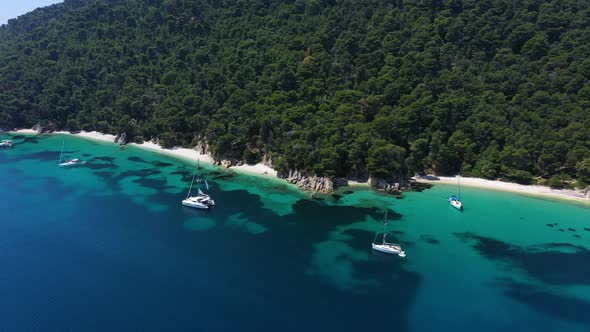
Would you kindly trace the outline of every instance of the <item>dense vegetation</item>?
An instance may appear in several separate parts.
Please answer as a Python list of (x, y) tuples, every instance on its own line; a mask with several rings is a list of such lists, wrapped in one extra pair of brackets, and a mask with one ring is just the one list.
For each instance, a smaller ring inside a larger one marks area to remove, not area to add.
[(27, 127), (40, 123), (46, 127), (125, 133), (136, 140), (158, 138), (166, 146), (195, 144), (200, 141), (208, 142), (215, 156), (254, 162), (269, 156), (281, 173), (291, 169), (326, 176), (388, 176), (418, 172), (458, 173), (526, 182), (534, 175), (550, 178), (556, 185), (573, 176), (590, 183), (590, 2), (570, 0), (427, 0), (360, 0), (67, 0), (61, 4), (30, 13), (0, 28), (0, 128)]

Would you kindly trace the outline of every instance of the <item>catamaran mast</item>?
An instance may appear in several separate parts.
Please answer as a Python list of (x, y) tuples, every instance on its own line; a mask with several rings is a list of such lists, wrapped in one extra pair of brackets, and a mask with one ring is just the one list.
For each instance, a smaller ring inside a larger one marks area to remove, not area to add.
[(189, 190), (187, 194), (187, 198), (189, 198), (191, 193), (192, 188), (196, 174), (197, 173), (196, 169), (195, 169)]
[(198, 175), (197, 179), (198, 187), (199, 191), (201, 187), (200, 184), (202, 181), (201, 176), (199, 170), (200, 172), (200, 159), (197, 158), (197, 160), (196, 171)]

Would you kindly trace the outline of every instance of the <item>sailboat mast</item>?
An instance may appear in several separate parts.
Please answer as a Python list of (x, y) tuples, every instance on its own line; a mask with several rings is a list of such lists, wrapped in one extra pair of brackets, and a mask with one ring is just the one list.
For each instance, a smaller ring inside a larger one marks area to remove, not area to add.
[(386, 234), (385, 230), (386, 232), (387, 219), (387, 215), (388, 211), (386, 210), (384, 221), (383, 228), (383, 245), (385, 245), (386, 239)]
[(461, 192), (460, 179), (460, 175), (458, 175), (458, 198), (460, 201), (461, 197)]
[(62, 139), (62, 145), (60, 153), (59, 163), (61, 163), (62, 159), (63, 152), (64, 148), (65, 141), (66, 140)]

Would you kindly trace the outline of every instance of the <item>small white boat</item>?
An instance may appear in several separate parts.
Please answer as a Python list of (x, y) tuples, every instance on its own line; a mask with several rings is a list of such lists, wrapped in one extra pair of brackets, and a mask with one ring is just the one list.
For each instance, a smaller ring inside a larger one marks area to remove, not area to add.
[(60, 157), (58, 165), (59, 167), (63, 167), (65, 168), (70, 167), (74, 167), (86, 164), (86, 162), (76, 158), (67, 160), (63, 162), (62, 161), (63, 152), (64, 146), (64, 142), (62, 139), (62, 148), (60, 153)]
[(460, 182), (460, 178), (458, 175), (458, 186), (459, 194), (458, 196), (454, 195), (450, 196), (448, 200), (451, 205), (452, 206), (457, 209), (461, 211), (463, 210), (462, 201), (461, 203), (460, 196), (461, 191)]
[(372, 244), (372, 249), (378, 251), (389, 254), (396, 254), (401, 257), (406, 257), (406, 253), (403, 250), (400, 245), (386, 242), (386, 238), (387, 234), (385, 230), (387, 223), (387, 210), (386, 212), (384, 221), (383, 232), (383, 239), (382, 243), (376, 243), (378, 233), (376, 233), (375, 238)]
[(14, 145), (11, 140), (2, 140), (0, 143), (0, 148), (10, 148), (14, 146)]
[(390, 243), (384, 244), (377, 244), (373, 243), (372, 246), (373, 249), (382, 252), (390, 254), (396, 254), (401, 257), (406, 257), (405, 251), (403, 251), (401, 247), (399, 245), (389, 244)]
[(63, 162), (59, 163), (58, 166), (61, 167), (73, 167), (82, 165), (86, 163), (85, 161), (81, 161), (80, 159), (73, 159)]
[[(197, 196), (191, 196), (191, 193), (193, 185), (197, 176), (198, 162), (195, 171), (187, 196), (183, 201), (182, 199), (182, 205), (189, 207), (200, 209), (208, 209), (216, 204), (210, 196), (206, 194), (199, 188)], [(199, 176), (196, 182), (200, 183), (203, 181)], [(207, 189), (209, 189), (207, 181), (204, 181)]]
[(462, 204), (462, 202), (454, 195), (449, 198), (449, 203), (455, 208), (459, 210), (461, 210), (463, 209)]

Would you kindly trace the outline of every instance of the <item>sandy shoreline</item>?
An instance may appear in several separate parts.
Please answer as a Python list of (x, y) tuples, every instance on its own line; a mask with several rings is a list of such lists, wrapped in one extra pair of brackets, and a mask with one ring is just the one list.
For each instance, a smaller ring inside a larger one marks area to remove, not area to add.
[[(116, 136), (109, 134), (105, 134), (95, 131), (87, 132), (83, 131), (76, 133), (72, 133), (68, 131), (55, 131), (50, 134), (55, 134), (72, 135), (92, 140), (102, 141), (107, 142), (114, 143)], [(38, 135), (38, 131), (31, 129), (17, 129), (19, 130), (9, 131), (10, 132), (20, 134)]]
[[(574, 190), (563, 189), (561, 190), (539, 185), (524, 185), (496, 180), (490, 180), (479, 178), (460, 177), (460, 182), (461, 186), (477, 187), (478, 188), (505, 191), (523, 194), (573, 200), (590, 203), (590, 198), (586, 198), (583, 194)], [(429, 177), (416, 178), (415, 180), (422, 183), (437, 184), (458, 185), (458, 177), (428, 176)]]
[(196, 162), (198, 160), (201, 162), (212, 164), (214, 163), (212, 158), (208, 155), (199, 153), (194, 149), (175, 147), (171, 149), (166, 149), (152, 142), (144, 142), (140, 144), (136, 143), (130, 143), (127, 145), (131, 146), (165, 155), (171, 156), (179, 158)]
[[(522, 194), (573, 200), (590, 203), (590, 198), (586, 198), (582, 193), (572, 190), (560, 190), (538, 185), (524, 185), (513, 183), (475, 178), (461, 177), (461, 185), (486, 189), (505, 191)], [(214, 161), (210, 155), (198, 153), (195, 149), (177, 147), (170, 149), (166, 149), (152, 142), (146, 142), (139, 144), (133, 142), (128, 145), (154, 152), (195, 162), (198, 160), (205, 163), (214, 164)], [(228, 169), (241, 173), (278, 178), (277, 171), (263, 164), (249, 165), (246, 164), (238, 166), (232, 166)], [(72, 135), (91, 140), (114, 143), (116, 137), (113, 135), (100, 133), (95, 131), (89, 132), (81, 132), (73, 134), (66, 131), (53, 132), (53, 133)], [(438, 184), (457, 185), (457, 177), (447, 177), (427, 176), (414, 179), (418, 182), (433, 184)], [(36, 135), (38, 131), (31, 129), (21, 129), (10, 132), (22, 134), (31, 134)], [(348, 180), (348, 186), (367, 186), (367, 182), (357, 182), (352, 180)]]
[[(136, 143), (129, 143), (128, 145), (157, 153), (195, 162), (198, 160), (205, 163), (214, 164), (214, 160), (210, 155), (198, 153), (195, 149), (176, 147), (169, 149), (164, 148), (152, 142), (144, 142), (140, 144)], [(249, 165), (246, 164), (238, 166), (231, 166), (230, 169), (240, 173), (269, 176), (271, 177), (278, 178), (277, 171), (263, 164)], [(77, 136), (86, 139), (104, 142), (114, 143), (117, 136), (109, 134), (105, 134), (95, 131), (88, 132), (82, 131), (78, 133), (73, 133), (66, 131), (56, 131), (51, 134), (60, 134)], [(21, 134), (38, 135), (38, 131), (31, 129), (18, 129), (10, 132)]]
[[(130, 143), (128, 145), (158, 153), (196, 162), (197, 160), (213, 165), (215, 163), (212, 157), (207, 154), (202, 154), (193, 149), (177, 147), (169, 149), (164, 148), (152, 142), (145, 142), (140, 144), (134, 143)], [(239, 166), (232, 166), (227, 169), (242, 173), (257, 175), (263, 175), (278, 178), (277, 171), (263, 164), (249, 165), (244, 164)]]
[(103, 134), (99, 132), (94, 131), (90, 132), (84, 132), (84, 131), (77, 133), (73, 134), (69, 132), (65, 132), (61, 131), (63, 132), (57, 132), (55, 133), (62, 134), (69, 134), (89, 139), (97, 140), (114, 143), (116, 138), (116, 136), (108, 134)]
[(348, 186), (364, 186), (368, 187), (369, 185), (369, 183), (365, 181), (366, 182), (362, 182), (350, 179), (345, 179), (345, 182), (346, 180)]
[(9, 132), (21, 134), (37, 134), (39, 133), (35, 130), (31, 129), (20, 129), (16, 130), (8, 131)]
[(253, 165), (245, 164), (238, 166), (232, 166), (229, 168), (238, 172), (246, 173), (250, 174), (263, 175), (277, 178), (277, 171), (270, 167), (260, 163)]

